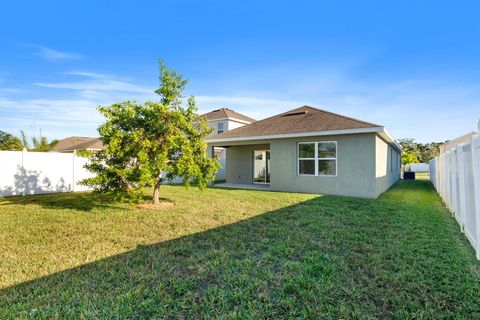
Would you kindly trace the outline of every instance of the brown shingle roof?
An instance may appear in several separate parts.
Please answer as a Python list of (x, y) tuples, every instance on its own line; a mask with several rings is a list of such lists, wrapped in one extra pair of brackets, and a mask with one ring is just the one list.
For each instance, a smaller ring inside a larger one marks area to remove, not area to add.
[(216, 135), (215, 139), (272, 135), (296, 133), (354, 129), (367, 128), (376, 128), (381, 126), (341, 115), (307, 106), (302, 107), (268, 118)]
[(223, 108), (215, 110), (214, 110), (208, 113), (201, 115), (207, 117), (208, 120), (213, 120), (227, 118), (231, 118), (239, 120), (250, 123), (256, 121), (256, 120), (252, 118), (239, 113), (227, 108)]
[(96, 150), (100, 150), (104, 148), (103, 144), (99, 138), (89, 137), (83, 137), (73, 136), (60, 140), (52, 149), (52, 151), (63, 152), (68, 151), (81, 150), (92, 149)]

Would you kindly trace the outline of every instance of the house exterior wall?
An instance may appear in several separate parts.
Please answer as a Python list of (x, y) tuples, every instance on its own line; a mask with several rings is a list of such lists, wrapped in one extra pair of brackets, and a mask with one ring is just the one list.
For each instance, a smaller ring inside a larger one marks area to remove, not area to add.
[(209, 120), (208, 123), (209, 127), (213, 128), (214, 129), (213, 134), (217, 134), (218, 123), (223, 123), (224, 125), (224, 131), (227, 131), (235, 129), (242, 126), (246, 125), (247, 123), (225, 118), (223, 119), (213, 120)]
[(253, 183), (253, 150), (269, 150), (270, 148), (269, 144), (256, 144), (250, 145), (233, 146), (226, 148), (226, 183), (238, 183), (249, 184)]
[[(370, 198), (375, 198), (375, 162), (374, 155), (375, 153), (374, 134), (362, 134), (358, 135), (326, 136), (276, 140), (271, 142), (271, 190), (280, 191), (284, 191), (352, 196)], [(297, 142), (314, 142), (317, 141), (337, 141), (337, 176), (305, 176), (297, 175)]]
[[(227, 165), (226, 176), (226, 183), (242, 183), (249, 184), (253, 183), (253, 150), (270, 150), (271, 161), (270, 166), (270, 174), (271, 178), (270, 189), (274, 191), (283, 191), (361, 197), (375, 199), (398, 180), (400, 176), (400, 157), (399, 153), (375, 133), (367, 133), (351, 135), (325, 136), (298, 138), (230, 142), (226, 152), (226, 161)], [(337, 176), (305, 176), (297, 174), (297, 143), (302, 142), (315, 142), (318, 141), (337, 141)], [(210, 145), (221, 146), (225, 143), (215, 143)]]
[(395, 182), (399, 180), (400, 176), (400, 153), (396, 150), (390, 145), (378, 136), (375, 136), (375, 155), (376, 169), (375, 173), (376, 187), (376, 197), (377, 197), (384, 192), (390, 188)]
[[(212, 120), (208, 120), (208, 126), (214, 129), (213, 134), (218, 134), (218, 123), (223, 123), (225, 132), (245, 125), (245, 123), (229, 119), (223, 118), (225, 119)], [(226, 149), (217, 149), (215, 152), (215, 156), (216, 156), (221, 166), (221, 168), (217, 171), (216, 176), (216, 180), (226, 180), (226, 169), (227, 165), (226, 160)], [(181, 183), (179, 179), (177, 179), (173, 182)]]
[(232, 130), (242, 126), (246, 125), (246, 123), (241, 122), (229, 119), (227, 122), (227, 130)]
[(217, 128), (218, 130), (218, 123), (224, 123), (224, 131), (227, 131), (227, 121), (225, 120), (209, 120), (208, 123), (209, 127), (213, 128), (214, 129), (212, 133), (212, 134), (216, 134), (218, 133)]

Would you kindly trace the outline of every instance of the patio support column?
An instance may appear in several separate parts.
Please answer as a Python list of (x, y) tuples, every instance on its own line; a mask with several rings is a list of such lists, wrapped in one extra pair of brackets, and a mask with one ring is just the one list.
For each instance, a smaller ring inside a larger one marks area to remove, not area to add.
[(207, 150), (207, 157), (212, 158), (214, 157), (214, 147), (210, 145), (208, 145)]

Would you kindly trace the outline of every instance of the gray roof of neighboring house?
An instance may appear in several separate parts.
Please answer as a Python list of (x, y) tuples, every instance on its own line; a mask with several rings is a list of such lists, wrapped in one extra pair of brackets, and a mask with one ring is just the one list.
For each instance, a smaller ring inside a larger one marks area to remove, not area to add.
[(369, 128), (377, 128), (382, 126), (364, 121), (344, 116), (334, 113), (307, 106), (303, 106), (262, 120), (257, 121), (235, 129), (216, 135), (214, 139), (233, 138), (246, 137), (265, 136), (296, 133), (342, 130)]
[(219, 108), (221, 109), (214, 110), (208, 113), (202, 115), (200, 116), (204, 116), (209, 120), (226, 119), (224, 118), (231, 119), (235, 119), (250, 123), (256, 121), (255, 119), (239, 113), (227, 108)]
[(58, 142), (52, 149), (52, 151), (62, 152), (80, 150), (88, 150), (86, 149), (95, 150), (99, 150), (104, 149), (104, 145), (99, 138), (91, 137), (85, 137), (73, 136), (58, 141)]

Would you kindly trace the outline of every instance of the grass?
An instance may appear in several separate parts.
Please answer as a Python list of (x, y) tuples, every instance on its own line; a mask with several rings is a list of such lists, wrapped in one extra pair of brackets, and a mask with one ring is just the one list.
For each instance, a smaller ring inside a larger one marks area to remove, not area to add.
[(255, 191), (210, 189), (203, 193), (194, 188), (188, 191), (179, 186), (162, 186), (163, 197), (174, 202), (175, 206), (159, 211), (139, 210), (132, 206), (116, 204), (88, 193), (39, 196), (0, 199), (0, 318), (213, 318), (424, 318), (480, 318), (480, 267), (469, 244), (426, 180), (400, 182), (378, 200)]

